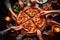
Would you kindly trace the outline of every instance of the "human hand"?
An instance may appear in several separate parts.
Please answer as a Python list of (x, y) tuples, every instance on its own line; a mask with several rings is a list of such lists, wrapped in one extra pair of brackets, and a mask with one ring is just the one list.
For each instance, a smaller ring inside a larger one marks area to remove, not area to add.
[(23, 2), (21, 1), (23, 0), (19, 0), (18, 3), (20, 8), (23, 8), (24, 6)]
[(36, 1), (34, 0), (30, 0), (31, 6), (35, 6), (36, 5)]
[(13, 12), (11, 15), (13, 20), (16, 21), (17, 19), (17, 15)]
[(37, 0), (30, 0), (31, 3), (32, 1), (32, 3), (36, 1)]
[(13, 29), (17, 31), (22, 29), (22, 28), (21, 24), (20, 26), (16, 26), (15, 28), (15, 26), (11, 27)]
[(37, 36), (39, 40), (43, 40), (41, 31), (38, 29), (37, 32)]
[(37, 32), (37, 36), (40, 37), (42, 34), (40, 30), (38, 28)]

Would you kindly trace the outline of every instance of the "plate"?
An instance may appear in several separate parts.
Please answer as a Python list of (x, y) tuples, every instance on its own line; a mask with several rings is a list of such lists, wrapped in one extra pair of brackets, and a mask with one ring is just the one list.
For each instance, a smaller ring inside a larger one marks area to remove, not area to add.
[(48, 0), (36, 0), (37, 3), (42, 4), (46, 3)]

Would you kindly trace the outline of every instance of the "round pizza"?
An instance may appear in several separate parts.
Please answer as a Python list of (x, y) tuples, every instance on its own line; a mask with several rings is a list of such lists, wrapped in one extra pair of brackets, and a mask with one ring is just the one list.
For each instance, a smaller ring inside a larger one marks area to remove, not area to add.
[(40, 11), (41, 13), (41, 9), (37, 7), (25, 7), (24, 10), (20, 11), (20, 12), (17, 19), (17, 22), (20, 26), (21, 24), (23, 28), (26, 32), (27, 30), (27, 33), (35, 33), (36, 32), (38, 28), (42, 28), (43, 26), (44, 24), (45, 26), (45, 22), (46, 24), (43, 14), (42, 17)]

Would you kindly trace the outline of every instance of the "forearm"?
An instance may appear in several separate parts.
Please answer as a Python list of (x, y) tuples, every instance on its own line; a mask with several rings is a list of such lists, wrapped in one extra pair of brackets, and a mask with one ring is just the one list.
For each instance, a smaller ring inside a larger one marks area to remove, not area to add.
[(15, 15), (12, 9), (13, 8), (8, 8), (9, 12), (10, 10), (11, 15)]
[(13, 26), (15, 27), (10, 27), (13, 29), (17, 31), (22, 29), (22, 26)]
[(12, 8), (11, 7), (10, 1), (8, 0), (6, 0), (5, 3), (6, 6), (11, 13), (13, 15), (14, 15), (13, 12)]
[(50, 10), (48, 11), (41, 11), (45, 14), (43, 15), (50, 14), (60, 14), (60, 10)]
[(60, 10), (50, 10), (52, 11), (48, 11), (48, 13), (53, 12), (51, 13), (57, 12), (55, 13), (60, 13)]

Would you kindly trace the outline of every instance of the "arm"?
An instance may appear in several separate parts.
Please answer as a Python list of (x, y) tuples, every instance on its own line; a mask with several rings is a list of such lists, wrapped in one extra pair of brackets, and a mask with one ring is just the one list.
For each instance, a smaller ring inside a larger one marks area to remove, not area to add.
[(18, 26), (12, 26), (11, 29), (13, 29), (17, 31), (22, 29), (22, 26), (20, 25)]
[(56, 22), (55, 20), (47, 19), (47, 24), (55, 24), (60, 25), (60, 23)]
[(8, 29), (1, 31), (0, 30), (0, 35), (3, 35), (7, 33), (7, 31), (11, 29), (12, 28), (8, 28)]
[(20, 26), (15, 27), (17, 26), (13, 26), (2, 31), (0, 31), (0, 36), (2, 34), (3, 35), (7, 33), (7, 31), (10, 31), (8, 30), (13, 29), (17, 31), (22, 29), (22, 28), (21, 24)]
[(10, 1), (8, 0), (6, 0), (5, 3), (6, 6), (10, 12), (13, 19), (14, 20), (16, 21), (17, 16), (13, 11), (11, 7)]
[(51, 10), (47, 11), (44, 11), (40, 12), (45, 14), (43, 15), (50, 14), (60, 14), (60, 10)]

